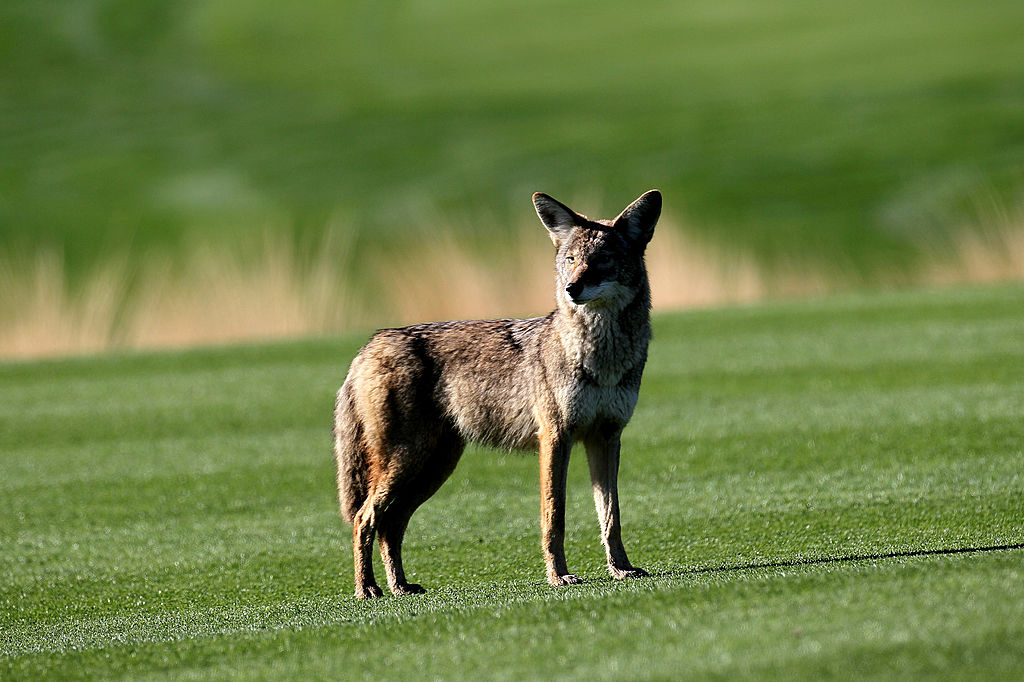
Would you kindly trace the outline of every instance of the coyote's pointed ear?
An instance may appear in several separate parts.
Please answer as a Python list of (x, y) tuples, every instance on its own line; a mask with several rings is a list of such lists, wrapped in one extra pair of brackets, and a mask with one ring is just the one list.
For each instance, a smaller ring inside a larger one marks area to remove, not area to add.
[(645, 247), (652, 237), (655, 226), (660, 216), (662, 205), (662, 196), (659, 190), (649, 190), (631, 204), (616, 218), (614, 225), (630, 242), (641, 248)]
[(553, 242), (558, 246), (559, 240), (567, 236), (573, 227), (582, 223), (580, 216), (566, 206), (546, 194), (538, 192), (533, 194), (533, 202), (537, 213), (542, 223), (546, 227)]

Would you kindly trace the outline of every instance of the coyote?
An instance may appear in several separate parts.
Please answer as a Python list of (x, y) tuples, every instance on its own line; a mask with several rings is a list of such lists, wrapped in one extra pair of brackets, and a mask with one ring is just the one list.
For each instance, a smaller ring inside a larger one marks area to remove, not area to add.
[(630, 563), (621, 540), (617, 484), (621, 433), (635, 408), (650, 339), (650, 290), (643, 255), (661, 211), (661, 193), (652, 189), (633, 202), (614, 220), (590, 220), (543, 193), (532, 195), (536, 211), (557, 249), (555, 270), (557, 309), (539, 318), (439, 322), (378, 331), (356, 356), (337, 395), (334, 418), (334, 448), (341, 515), (353, 526), (355, 594), (359, 599), (381, 596), (372, 567), (372, 544), (376, 533), (389, 587), (395, 595), (423, 593), (423, 587), (407, 581), (400, 556), (403, 536), (413, 511), (436, 492), (453, 471), (468, 441), (509, 449), (539, 449), (542, 547), (548, 582), (557, 586), (582, 582), (567, 569), (564, 551), (565, 489), (570, 450), (577, 440), (585, 444), (599, 523), (609, 571), (616, 579), (649, 575)]

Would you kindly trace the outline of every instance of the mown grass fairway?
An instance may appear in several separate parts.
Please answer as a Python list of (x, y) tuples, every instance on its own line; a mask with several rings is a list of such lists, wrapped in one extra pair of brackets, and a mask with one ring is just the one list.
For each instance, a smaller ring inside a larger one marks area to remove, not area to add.
[(658, 317), (640, 407), (625, 436), (621, 484), (626, 543), (634, 562), (655, 574), (651, 579), (619, 583), (606, 577), (582, 456), (571, 467), (567, 548), (571, 568), (588, 580), (582, 587), (554, 589), (545, 585), (538, 543), (537, 458), (470, 449), (449, 484), (414, 517), (404, 550), (410, 577), (431, 590), (425, 597), (353, 600), (349, 532), (336, 515), (329, 433), (333, 394), (362, 339), (0, 366), (0, 678), (115, 677), (357, 678), (492, 677), (524, 678), (877, 676), (889, 679), (939, 673), (972, 680), (1024, 676), (1024, 289), (1017, 287), (877, 295)]

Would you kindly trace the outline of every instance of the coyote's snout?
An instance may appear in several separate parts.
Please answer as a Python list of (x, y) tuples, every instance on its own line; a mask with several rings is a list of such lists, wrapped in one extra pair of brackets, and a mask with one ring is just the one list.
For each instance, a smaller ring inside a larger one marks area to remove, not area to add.
[(356, 597), (381, 596), (372, 568), (372, 544), (376, 533), (390, 589), (395, 595), (423, 592), (422, 586), (407, 582), (401, 560), (401, 542), (411, 514), (442, 485), (454, 469), (468, 440), (509, 449), (539, 449), (542, 547), (549, 583), (562, 585), (580, 582), (567, 568), (564, 552), (565, 486), (570, 450), (578, 440), (586, 446), (596, 508), (610, 573), (617, 578), (647, 576), (629, 562), (621, 540), (617, 486), (621, 434), (636, 405), (650, 337), (650, 293), (643, 255), (661, 211), (661, 194), (654, 189), (641, 196), (612, 221), (588, 219), (543, 193), (533, 195), (534, 205), (556, 248), (556, 310), (541, 318), (442, 322), (378, 331), (357, 355), (337, 396), (334, 423), (334, 443), (341, 514), (353, 527)]

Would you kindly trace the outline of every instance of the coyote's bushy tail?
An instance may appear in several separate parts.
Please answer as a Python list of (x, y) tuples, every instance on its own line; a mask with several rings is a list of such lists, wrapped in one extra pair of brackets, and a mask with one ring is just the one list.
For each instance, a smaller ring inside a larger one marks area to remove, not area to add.
[(361, 440), (361, 426), (356, 412), (350, 384), (347, 380), (337, 394), (333, 431), (334, 439), (334, 452), (337, 469), (337, 482), (341, 516), (350, 524), (365, 500), (367, 492), (364, 476), (364, 456)]

